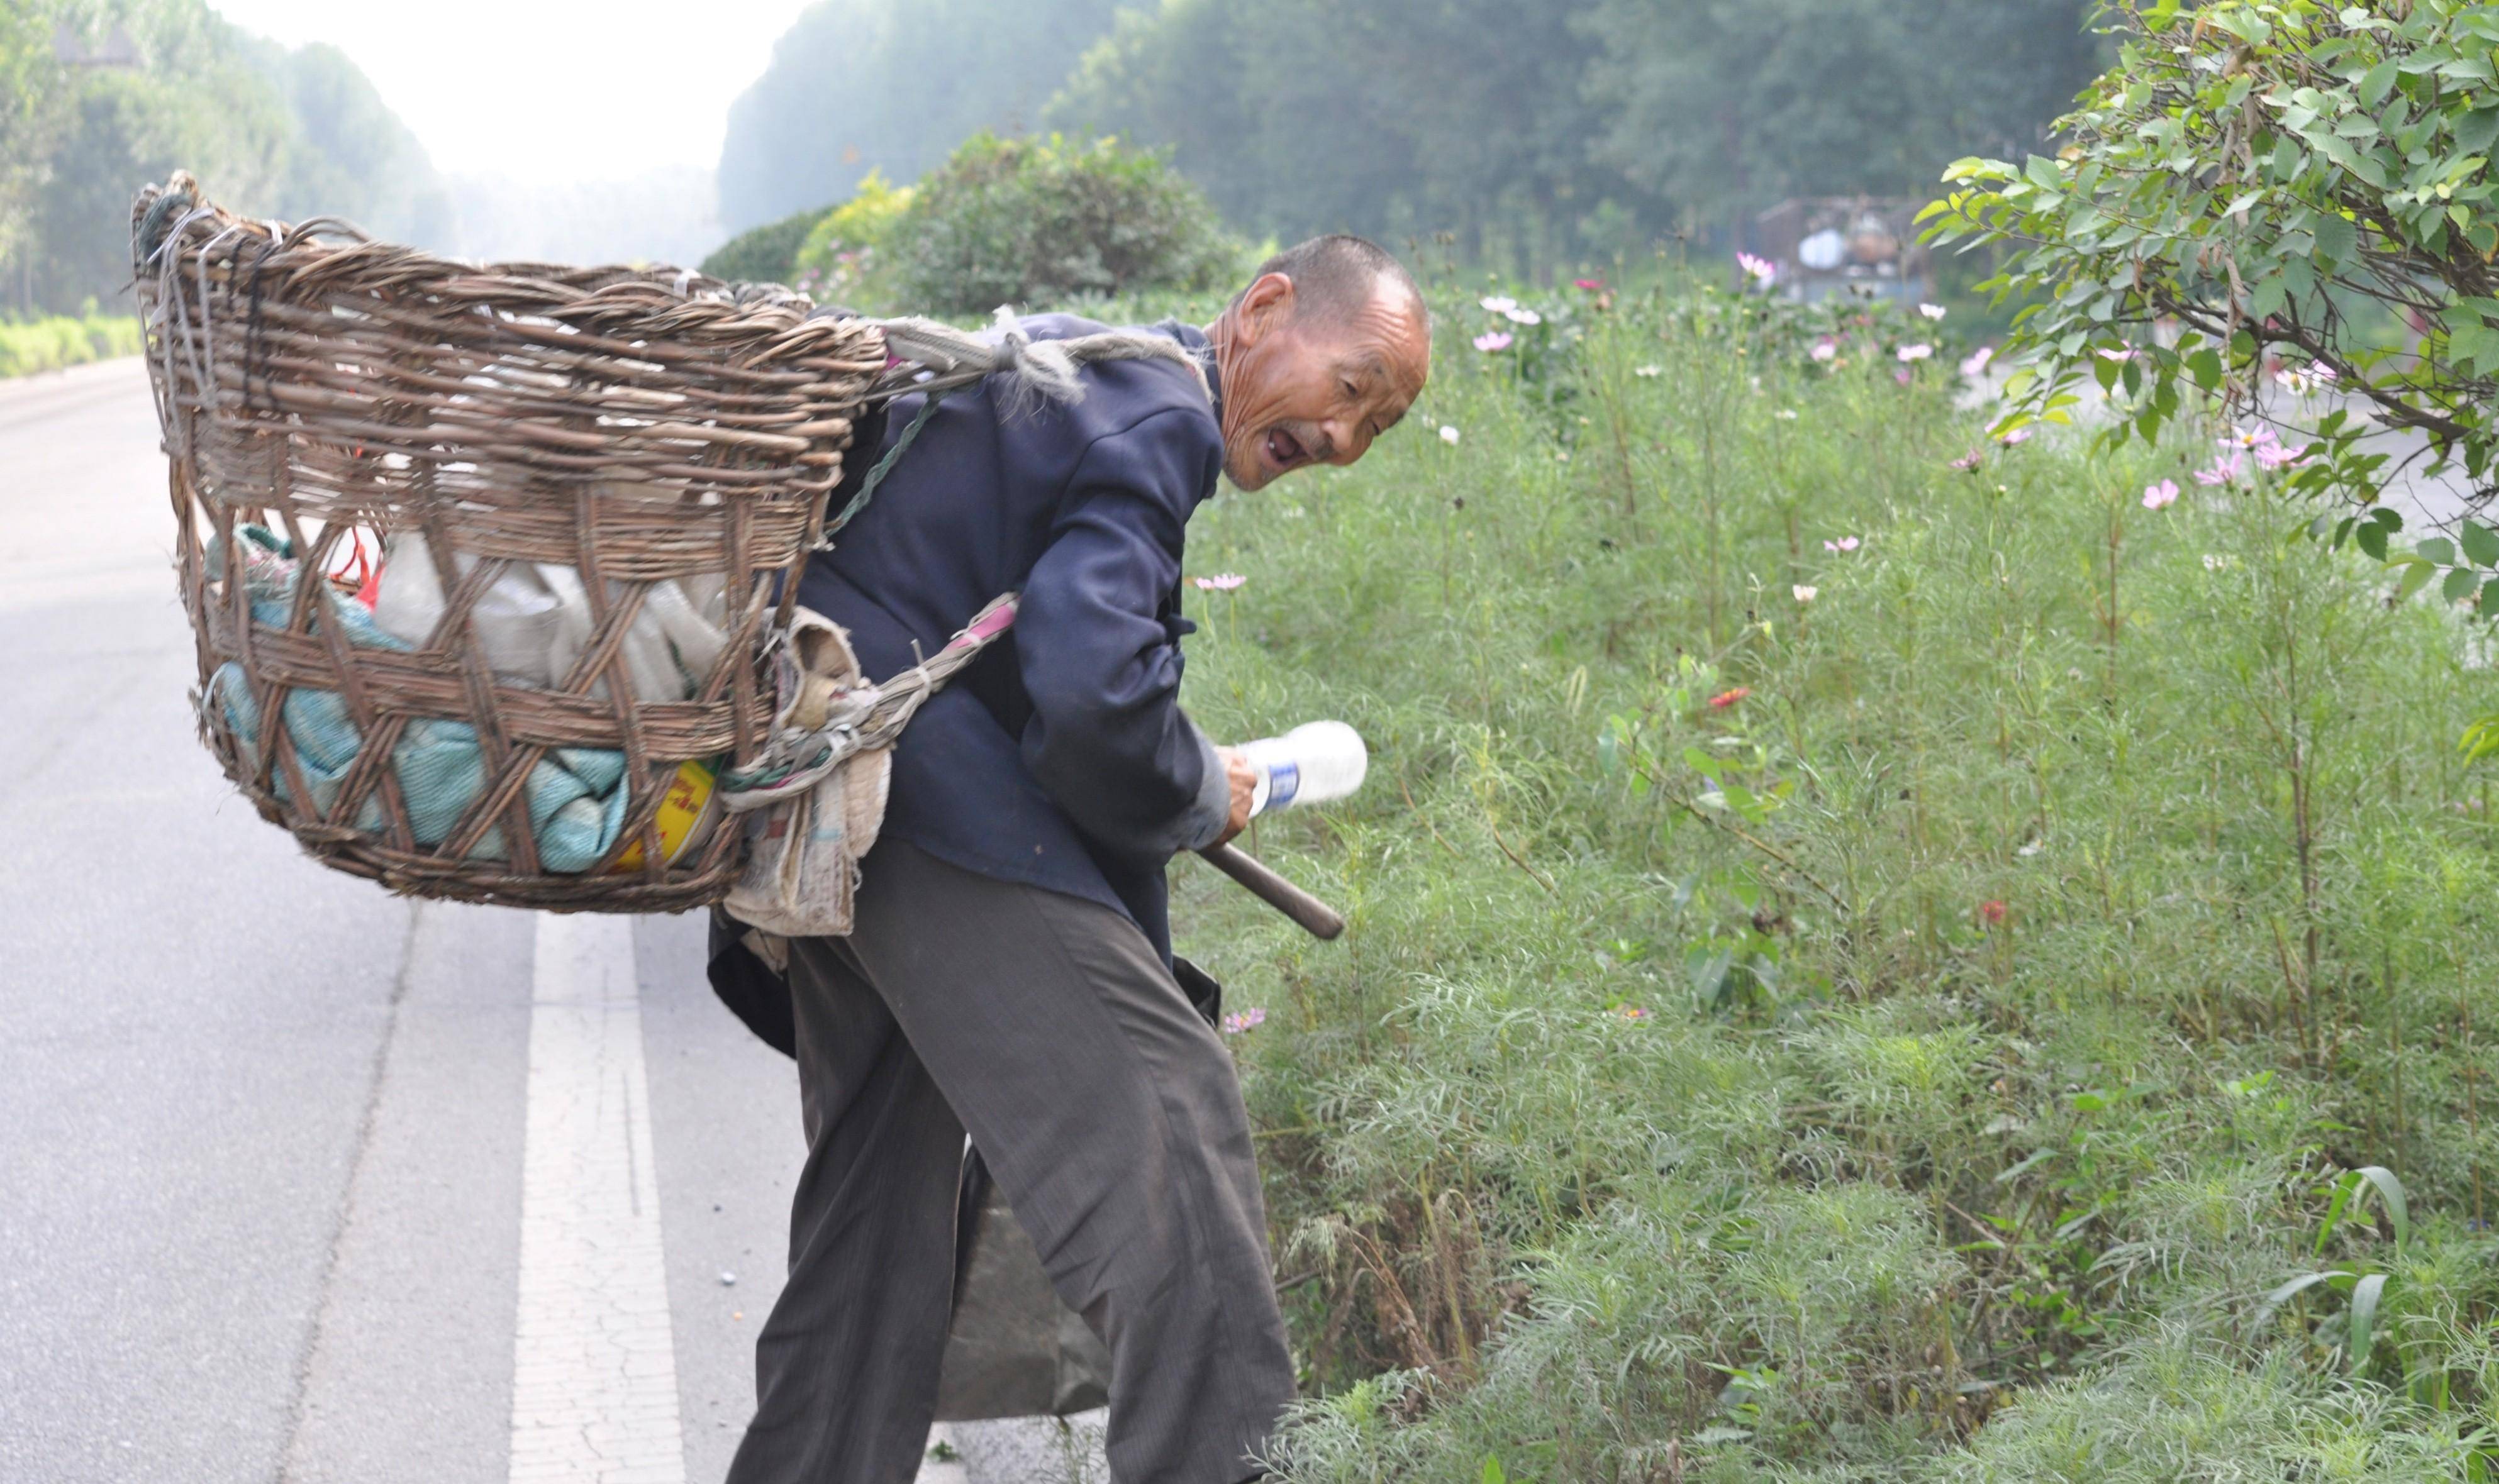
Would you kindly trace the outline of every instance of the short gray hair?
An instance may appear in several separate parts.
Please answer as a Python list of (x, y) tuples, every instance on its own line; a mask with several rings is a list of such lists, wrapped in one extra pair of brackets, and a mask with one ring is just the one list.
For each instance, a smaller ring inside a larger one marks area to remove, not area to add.
[(1314, 238), (1280, 251), (1261, 264), (1251, 280), (1280, 273), (1294, 284), (1297, 314), (1318, 311), (1337, 317), (1347, 317), (1369, 305), (1382, 276), (1387, 278), (1419, 307), (1422, 294), (1410, 272), (1393, 254), (1365, 239), (1344, 233)]

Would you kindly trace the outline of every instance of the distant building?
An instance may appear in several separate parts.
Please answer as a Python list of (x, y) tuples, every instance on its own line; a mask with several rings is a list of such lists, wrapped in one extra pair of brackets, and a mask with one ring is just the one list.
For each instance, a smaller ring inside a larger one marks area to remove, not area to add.
[(1919, 242), (1913, 219), (1926, 203), (1914, 200), (1860, 197), (1793, 199), (1759, 214), (1750, 225), (1746, 250), (1776, 265), (1774, 291), (1810, 302), (1841, 294), (1916, 302), (1931, 296), (1931, 259), (1928, 248)]

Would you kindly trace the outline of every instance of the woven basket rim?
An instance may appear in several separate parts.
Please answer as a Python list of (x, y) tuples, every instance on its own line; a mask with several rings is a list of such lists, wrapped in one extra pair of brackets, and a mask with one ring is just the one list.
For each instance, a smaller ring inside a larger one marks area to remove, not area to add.
[[(324, 214), (294, 221), (245, 216), (212, 201), (188, 170), (176, 170), (163, 184), (148, 183), (134, 198), (132, 240), (134, 274), (145, 277), (158, 271), (157, 256), (179, 248), (202, 221), (212, 223), (219, 237), (232, 233), (265, 243), (267, 254), (282, 250), (319, 255), (316, 266), (292, 272), (346, 274), (365, 259), (387, 259), (403, 293), (448, 293), (518, 320), (537, 319), (573, 328), (660, 320), (667, 329), (709, 349), (735, 344), (756, 346), (758, 363), (803, 352), (808, 336), (790, 345), (769, 344), (773, 332), (797, 332), (824, 317), (814, 300), (785, 285), (729, 280), (668, 264), (566, 265), (535, 260), (467, 260), (379, 239), (345, 217)], [(670, 304), (700, 311), (668, 324)]]

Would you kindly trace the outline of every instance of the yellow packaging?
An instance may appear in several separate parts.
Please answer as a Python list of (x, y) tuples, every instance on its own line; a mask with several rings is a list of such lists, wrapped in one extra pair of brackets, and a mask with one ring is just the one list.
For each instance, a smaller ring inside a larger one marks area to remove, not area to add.
[[(704, 842), (714, 824), (719, 811), (714, 798), (716, 776), (711, 766), (697, 760), (683, 761), (659, 807), (655, 821), (665, 860), (670, 865)], [(611, 869), (613, 875), (642, 870), (645, 854), (639, 838), (627, 846)]]

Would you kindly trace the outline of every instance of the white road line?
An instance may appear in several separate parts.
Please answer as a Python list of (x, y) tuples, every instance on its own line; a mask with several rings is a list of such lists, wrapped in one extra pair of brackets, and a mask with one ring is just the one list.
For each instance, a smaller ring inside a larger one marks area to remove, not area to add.
[(630, 917), (541, 914), (537, 919), (528, 1088), (510, 1469), (511, 1484), (685, 1484), (685, 1467)]

